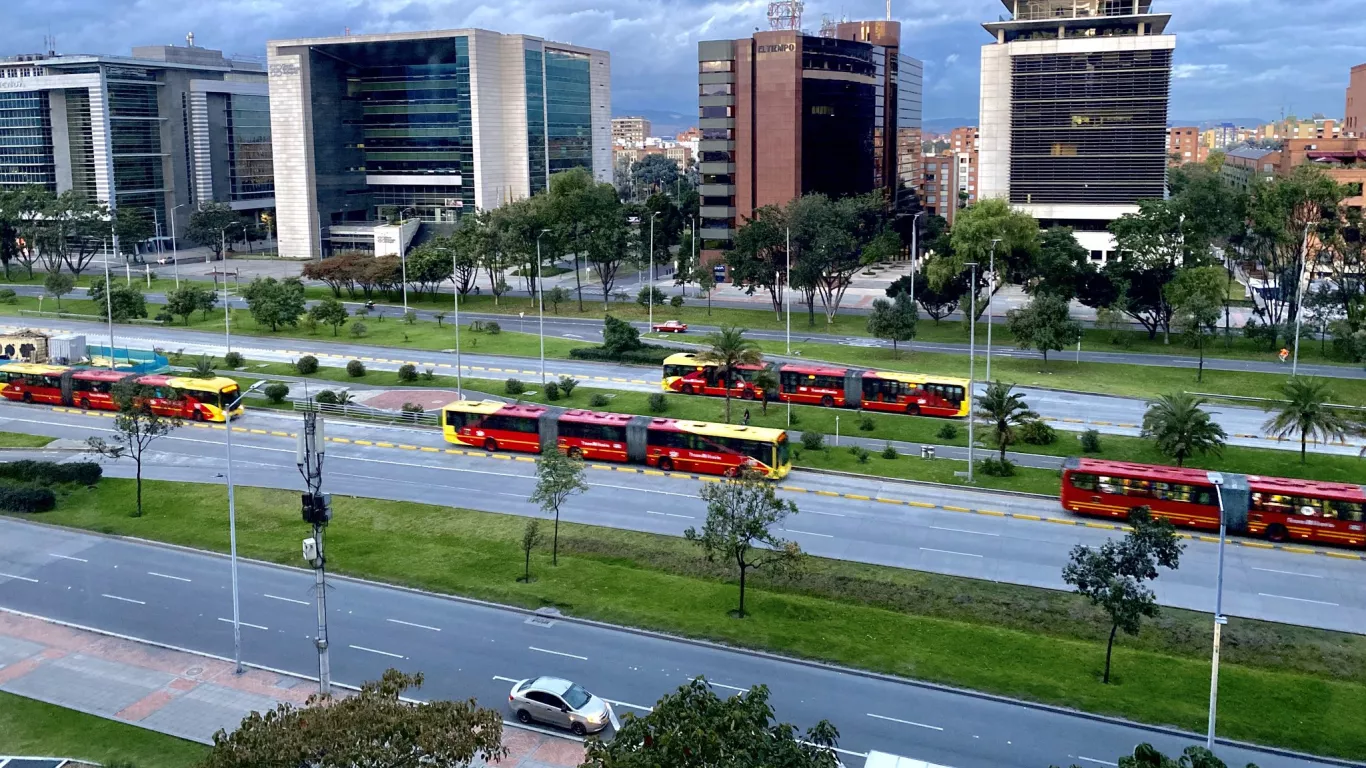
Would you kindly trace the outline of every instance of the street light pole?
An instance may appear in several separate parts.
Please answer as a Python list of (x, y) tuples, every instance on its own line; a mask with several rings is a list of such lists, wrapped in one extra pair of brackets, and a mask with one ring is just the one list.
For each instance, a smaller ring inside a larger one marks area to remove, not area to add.
[[(235, 520), (235, 499), (232, 475), (232, 411), (246, 394), (242, 393), (234, 404), (224, 412), (225, 445), (226, 462), (225, 475), (227, 489), (230, 535), (230, 558), (233, 636), (235, 673), (240, 675), (244, 672), (241, 647), (239, 588), (238, 571), (237, 542)], [(224, 284), (225, 334), (225, 344), (227, 351), (231, 352), (230, 335), (230, 296), (226, 279)]]
[[(111, 281), (109, 269), (109, 263), (110, 253), (108, 249), (108, 242), (106, 240), (104, 258), (105, 286), (107, 317), (109, 334), (109, 366), (111, 370), (115, 370), (114, 330), (112, 318), (112, 312)], [(116, 244), (116, 235), (114, 235)]]
[(652, 214), (650, 221), (650, 228), (649, 279), (647, 296), (648, 296), (649, 317), (648, 321), (650, 326), (650, 330), (653, 331), (653, 317), (654, 295), (655, 290), (654, 285), (655, 278), (654, 269), (654, 255), (653, 248), (655, 219), (661, 213), (657, 211)]
[(169, 215), (171, 236), (172, 240), (172, 256), (173, 270), (175, 277), (175, 284), (177, 289), (180, 288), (178, 270), (178, 249), (176, 241), (175, 212), (181, 207), (187, 207), (189, 203), (175, 206), (171, 210)]
[(1298, 350), (1300, 339), (1301, 320), (1303, 311), (1303, 295), (1307, 262), (1308, 237), (1310, 225), (1306, 224), (1302, 241), (1301, 258), (1301, 268), (1297, 281), (1297, 297), (1295, 319), (1295, 336), (1293, 348), (1292, 377), (1297, 374), (1298, 356)]
[[(974, 407), (975, 373), (975, 322), (970, 322), (970, 361), (969, 384), (967, 393), (968, 401), (968, 463), (967, 478), (969, 483), (973, 483), (974, 461), (974, 431), (975, 415), (973, 411)], [(975, 318), (977, 262), (968, 262), (971, 269), (970, 314)]]
[(1221, 629), (1226, 620), (1222, 613), (1222, 592), (1226, 530), (1226, 518), (1223, 494), (1224, 477), (1219, 472), (1208, 472), (1207, 477), (1215, 487), (1220, 511), (1220, 528), (1218, 565), (1216, 587), (1216, 597), (1211, 668), (1211, 681), (1207, 737), (1207, 749), (1213, 752), (1215, 737), (1221, 634)]
[(912, 221), (912, 237), (911, 260), (910, 283), (910, 292), (913, 304), (915, 300), (915, 285), (916, 267), (918, 255), (918, 218), (924, 214), (923, 209), (914, 215)]
[(460, 334), (459, 301), (458, 254), (452, 249), (452, 262), (453, 270), (452, 274), (453, 286), (454, 308), (455, 338), (457, 392), (459, 398), (463, 400), (461, 365)]
[[(786, 262), (784, 278), (784, 304), (786, 319), (786, 336), (785, 340), (786, 354), (791, 355), (790, 343), (791, 335), (791, 313), (790, 309), (791, 289), (790, 274), (791, 268), (790, 225), (786, 229), (786, 241), (785, 252)], [(787, 427), (791, 427), (791, 398), (789, 397), (786, 404)], [(780, 398), (783, 391), (780, 380), (779, 393)]]
[[(991, 275), (988, 286), (987, 305), (988, 322), (987, 333), (986, 364), (985, 380), (991, 382), (991, 360), (992, 328), (994, 317), (992, 306), (993, 294), (991, 288), (996, 278), (994, 266), (994, 257), (996, 245), (1000, 242), (1000, 238), (992, 239), (989, 269)], [(973, 289), (975, 294), (976, 285), (974, 280)], [(973, 320), (975, 326), (975, 316)]]
[(552, 230), (544, 228), (538, 235), (536, 241), (537, 264), (536, 269), (536, 290), (539, 315), (540, 357), (540, 370), (542, 387), (546, 384), (544, 333), (544, 310), (543, 263), (541, 259), (541, 238)]
[(415, 211), (415, 209), (410, 208), (406, 208), (400, 211), (399, 221), (400, 231), (398, 237), (398, 242), (400, 254), (404, 313), (406, 318), (408, 310), (408, 286), (406, 278), (406, 249), (403, 239), (402, 231), (404, 224), (403, 214), (409, 211)]

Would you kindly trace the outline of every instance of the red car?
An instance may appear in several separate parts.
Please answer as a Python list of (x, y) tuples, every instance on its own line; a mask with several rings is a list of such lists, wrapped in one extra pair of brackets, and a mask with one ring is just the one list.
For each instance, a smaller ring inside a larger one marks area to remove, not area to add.
[(656, 332), (686, 333), (688, 325), (677, 320), (669, 320), (662, 323), (657, 323), (652, 326), (652, 330)]

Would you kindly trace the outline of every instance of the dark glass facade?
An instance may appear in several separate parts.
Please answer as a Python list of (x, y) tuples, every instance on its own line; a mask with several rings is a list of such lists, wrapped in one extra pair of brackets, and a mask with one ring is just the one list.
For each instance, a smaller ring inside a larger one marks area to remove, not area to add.
[(55, 162), (51, 135), (51, 121), (48, 93), (39, 91), (0, 92), (0, 188), (12, 188), (35, 183), (55, 192), (56, 184)]
[(896, 155), (896, 177), (894, 185), (894, 204), (898, 207), (904, 207), (912, 203), (921, 174), (923, 74), (923, 64), (912, 57), (898, 56), (896, 78), (896, 132), (894, 148)]
[(544, 51), (548, 157), (549, 174), (581, 167), (592, 170), (590, 58), (585, 54), (552, 49)]
[(1171, 67), (1171, 50), (1125, 50), (1119, 51), (1067, 54), (1024, 55), (1012, 57), (1012, 102), (1010, 198), (1013, 203), (1072, 203), (1133, 204), (1144, 198), (1162, 198), (1165, 186), (1167, 109)]
[(547, 162), (546, 109), (544, 55), (541, 50), (526, 50), (525, 57), (527, 132), (529, 175), (529, 189), (533, 195), (548, 188)]
[(67, 116), (67, 130), (69, 141), (72, 174), (73, 190), (91, 200), (98, 199), (96, 177), (96, 166), (89, 93), (88, 89), (69, 89), (64, 91)]
[(884, 94), (882, 83), (885, 75), (878, 58), (885, 49), (857, 42), (810, 36), (803, 38), (802, 65), (804, 70), (832, 73), (834, 77), (802, 77), (801, 181), (803, 194), (819, 192), (834, 197), (866, 193), (875, 187), (877, 158), (876, 126), (881, 125)]
[(160, 220), (165, 221), (163, 161), (158, 104), (158, 86), (152, 73), (142, 69), (110, 66), (106, 68), (111, 147), (113, 162), (115, 207), (137, 209), (151, 219), (155, 210)]
[(227, 118), (230, 200), (251, 200), (271, 197), (274, 193), (270, 119), (268, 97), (237, 94), (228, 94)]

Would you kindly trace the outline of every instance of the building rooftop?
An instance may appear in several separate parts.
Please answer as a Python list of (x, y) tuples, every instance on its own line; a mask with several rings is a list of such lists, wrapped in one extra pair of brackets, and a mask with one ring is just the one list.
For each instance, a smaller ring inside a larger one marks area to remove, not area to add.
[(523, 37), (533, 40), (539, 40), (554, 47), (587, 52), (608, 53), (603, 50), (550, 40), (534, 35), (528, 35), (517, 33), (505, 33), (478, 28), (463, 28), (459, 29), (427, 30), (365, 34), (350, 34), (337, 36), (271, 40), (267, 40), (267, 49), (274, 49), (291, 47), (396, 42), (423, 40), (437, 40), (480, 33), (505, 37)]
[(226, 57), (220, 50), (186, 46), (164, 45), (134, 47), (129, 55), (77, 53), (61, 54), (55, 52), (23, 54), (0, 58), (0, 64), (22, 63), (34, 66), (50, 67), (59, 70), (65, 67), (94, 64), (157, 66), (165, 68), (210, 71), (231, 71), (235, 70), (264, 71), (263, 65), (258, 62), (237, 60)]
[(1133, 28), (1140, 23), (1145, 24), (1149, 34), (1163, 34), (1172, 14), (1152, 12), (1152, 0), (1001, 0), (1009, 13), (1000, 15), (997, 21), (983, 23), (984, 28), (995, 36), (1002, 29), (1017, 34), (1054, 31), (1060, 26), (1068, 27), (1083, 26), (1100, 29), (1115, 27)]
[(1278, 150), (1244, 147), (1227, 151), (1226, 157), (1231, 157), (1250, 160), (1258, 160), (1272, 154), (1275, 154)]

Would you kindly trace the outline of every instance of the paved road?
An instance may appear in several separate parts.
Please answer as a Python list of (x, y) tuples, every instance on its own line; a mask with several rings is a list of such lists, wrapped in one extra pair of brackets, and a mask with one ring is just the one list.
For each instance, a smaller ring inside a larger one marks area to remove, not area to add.
[[(1087, 362), (1172, 367), (1195, 369), (1199, 364), (1198, 357), (1188, 352), (1170, 355), (1130, 352), (1103, 352), (1084, 350), (1079, 354), (1069, 350), (1055, 354), (1055, 358)], [(592, 342), (601, 341), (601, 319), (547, 317), (544, 321), (545, 332), (549, 336)], [(843, 336), (819, 332), (806, 326), (805, 319), (794, 316), (796, 321), (790, 338), (794, 343), (817, 342), (876, 348), (892, 348), (889, 342), (862, 336)], [(1210, 370), (1269, 373), (1288, 376), (1289, 366), (1275, 361), (1270, 353), (1265, 360), (1207, 357), (1203, 365)], [(1307, 375), (1353, 379), (1366, 378), (1366, 367), (1307, 363), (1299, 365), (1299, 371)], [(496, 321), (508, 329), (536, 332), (538, 320), (533, 314), (521, 319), (507, 314), (462, 312), (462, 319)], [(914, 350), (966, 355), (970, 349), (967, 343), (922, 342), (911, 344)], [(1015, 349), (1011, 344), (999, 343), (993, 347), (993, 356), (1042, 360), (1042, 356), (1036, 352)], [(747, 336), (766, 341), (783, 341), (789, 337), (785, 331), (749, 329)], [(46, 295), (42, 286), (16, 286), (13, 290), (22, 295)], [(716, 325), (690, 324), (689, 333), (695, 336), (716, 330)], [(381, 308), (390, 315), (402, 314), (402, 305), (381, 304)], [(164, 293), (147, 293), (149, 303), (165, 304)], [(632, 322), (642, 333), (651, 331), (647, 322)], [(344, 301), (351, 311), (363, 307), (363, 302)], [(432, 319), (432, 310), (415, 310), (422, 319)], [(755, 310), (755, 304), (731, 302), (738, 308)], [(233, 299), (233, 307), (246, 308), (246, 303), (240, 299)], [(984, 355), (985, 339), (981, 337), (977, 355)], [(1004, 317), (998, 314), (996, 323), (1004, 323)], [(855, 310), (861, 314), (868, 310)]]
[[(733, 693), (759, 683), (771, 686), (778, 716), (803, 728), (822, 718), (832, 719), (842, 732), (840, 747), (852, 765), (871, 748), (962, 768), (1031, 767), (1087, 762), (1106, 765), (1144, 740), (1172, 753), (1199, 740), (1012, 703), (572, 621), (535, 619), (527, 613), (335, 578), (328, 595), (333, 678), (350, 683), (376, 678), (389, 666), (427, 674), (423, 696), (453, 698), (476, 697), (487, 706), (501, 707), (512, 680), (548, 673), (575, 679), (625, 712), (640, 711), (691, 677), (704, 674), (721, 693)], [(217, 556), (0, 520), (0, 602), (0, 606), (188, 649), (231, 656), (230, 596), (227, 561)], [(316, 669), (311, 573), (244, 562), (239, 570), (243, 655), (250, 662), (305, 674)], [(1316, 764), (1259, 750), (1223, 746), (1217, 751), (1230, 764), (1256, 763), (1267, 768)]]
[[(250, 359), (286, 363), (306, 354), (315, 354), (324, 366), (344, 366), (347, 361), (358, 358), (378, 369), (392, 370), (405, 361), (427, 366), (448, 375), (454, 372), (455, 355), (443, 352), (393, 349), (370, 345), (312, 339), (272, 339), (240, 335), (233, 340), (233, 348)], [(1138, 399), (1023, 387), (1018, 387), (1032, 407), (1059, 428), (1075, 431), (1094, 429), (1105, 434), (1137, 436), (1146, 404)], [(642, 391), (658, 391), (658, 368), (563, 360), (546, 360), (546, 374), (551, 379), (565, 373), (597, 387)], [(183, 349), (188, 354), (206, 353), (221, 356), (226, 350), (221, 334), (175, 328), (119, 326), (116, 330), (116, 344), (130, 347)], [(1258, 409), (1219, 405), (1210, 410), (1230, 436), (1229, 444), (1298, 451), (1297, 443), (1266, 438), (1262, 429), (1267, 414)], [(497, 379), (513, 374), (528, 381), (538, 381), (540, 372), (539, 360), (464, 353), (460, 362), (465, 375)], [(105, 327), (91, 322), (45, 319), (33, 326), (56, 331), (86, 333), (91, 343), (101, 343)], [(1356, 456), (1364, 444), (1354, 438), (1343, 444), (1310, 445), (1310, 451)], [(10, 321), (0, 324), (0, 328), (25, 327)], [(979, 393), (986, 387), (979, 382)]]
[[(797, 471), (780, 486), (783, 495), (796, 501), (801, 512), (789, 521), (785, 534), (814, 555), (1062, 590), (1060, 570), (1075, 544), (1097, 545), (1116, 533), (1109, 523), (1085, 523), (1062, 511), (1053, 500), (887, 481), (875, 481)], [(467, 452), (448, 446), (431, 430), (349, 424), (329, 421), (325, 489), (335, 494), (450, 505), (452, 498), (473, 509), (530, 516), (542, 513), (526, 500), (534, 488), (534, 464), (527, 455), (494, 460), (480, 450)], [(1359, 589), (1366, 565), (1355, 552), (1331, 550), (1270, 550), (1236, 544), (1227, 548), (1224, 608), (1231, 615), (1366, 634), (1366, 594)], [(590, 464), (588, 494), (572, 498), (561, 512), (567, 521), (677, 536), (706, 518), (698, 479), (645, 475), (630, 467)], [(291, 434), (300, 422), (284, 413), (255, 412), (240, 422), (234, 438), (234, 481), (243, 485), (300, 490)], [(144, 476), (179, 481), (221, 483), (224, 455), (221, 430), (185, 428), (160, 442), (144, 462)], [(1179, 571), (1163, 574), (1156, 584), (1159, 601), (1167, 605), (1209, 612), (1213, 607), (1218, 548), (1209, 542), (1190, 540)], [(0, 403), (0, 429), (74, 438), (110, 432), (108, 419), (29, 406)], [(131, 477), (133, 465), (119, 462), (106, 465), (110, 475)]]

